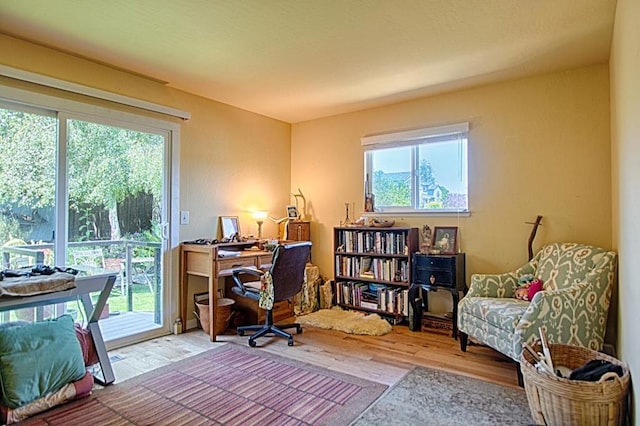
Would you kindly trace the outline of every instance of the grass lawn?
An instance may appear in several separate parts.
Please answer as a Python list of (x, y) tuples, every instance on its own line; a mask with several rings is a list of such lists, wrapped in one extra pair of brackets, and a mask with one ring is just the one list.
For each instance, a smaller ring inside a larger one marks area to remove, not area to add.
[[(147, 285), (141, 284), (133, 284), (130, 288), (133, 296), (132, 311), (141, 312), (153, 312), (155, 304), (155, 296), (149, 289)], [(110, 313), (121, 312), (127, 312), (127, 295), (122, 295), (119, 287), (117, 288), (114, 287), (108, 300)], [(94, 303), (97, 299), (97, 294), (94, 298)]]
[[(133, 305), (131, 310), (137, 312), (154, 312), (155, 302), (155, 295), (149, 291), (148, 286), (141, 284), (135, 284), (131, 287), (133, 298)], [(115, 314), (128, 311), (127, 306), (128, 295), (122, 295), (119, 287), (114, 287), (108, 300), (110, 314)], [(84, 319), (84, 314), (82, 310), (80, 302), (72, 301), (67, 303), (67, 312), (77, 320)], [(96, 293), (91, 295), (94, 304), (97, 300), (100, 294)], [(78, 315), (79, 309), (82, 314)]]

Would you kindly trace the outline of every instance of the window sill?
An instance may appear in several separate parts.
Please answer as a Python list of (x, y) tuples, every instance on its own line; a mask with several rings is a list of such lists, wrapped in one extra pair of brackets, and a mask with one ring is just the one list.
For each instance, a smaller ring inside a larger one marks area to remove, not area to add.
[(406, 216), (417, 217), (470, 217), (472, 213), (468, 211), (462, 212), (454, 212), (432, 211), (422, 211), (408, 210), (406, 211), (366, 212), (361, 213), (361, 217), (402, 217)]

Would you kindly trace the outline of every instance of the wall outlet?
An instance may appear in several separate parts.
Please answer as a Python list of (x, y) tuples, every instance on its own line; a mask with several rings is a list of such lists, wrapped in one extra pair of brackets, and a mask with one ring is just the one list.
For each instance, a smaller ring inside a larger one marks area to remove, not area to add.
[(180, 223), (181, 225), (185, 225), (189, 224), (189, 211), (181, 211), (180, 214)]

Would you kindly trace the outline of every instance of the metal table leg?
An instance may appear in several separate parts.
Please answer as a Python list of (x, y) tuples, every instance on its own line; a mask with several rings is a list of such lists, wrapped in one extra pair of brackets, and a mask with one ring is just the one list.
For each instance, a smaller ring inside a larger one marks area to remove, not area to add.
[(98, 322), (101, 313), (108, 299), (114, 285), (116, 278), (115, 276), (110, 276), (99, 296), (97, 303), (93, 305), (90, 294), (86, 293), (80, 295), (84, 309), (89, 318), (87, 326), (91, 334), (98, 358), (102, 373), (102, 378), (94, 377), (95, 381), (101, 385), (106, 386), (114, 382), (115, 377), (106, 348)]

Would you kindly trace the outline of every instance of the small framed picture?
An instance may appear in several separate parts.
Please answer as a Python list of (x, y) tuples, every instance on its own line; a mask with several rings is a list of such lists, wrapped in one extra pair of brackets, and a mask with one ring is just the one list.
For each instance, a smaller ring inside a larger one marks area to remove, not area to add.
[(433, 234), (432, 247), (436, 250), (443, 254), (453, 254), (457, 253), (458, 249), (457, 233), (458, 229), (457, 227), (439, 227), (435, 226)]
[(299, 216), (297, 206), (293, 205), (289, 205), (291, 206), (287, 206), (287, 215), (288, 219), (293, 221), (298, 219)]

